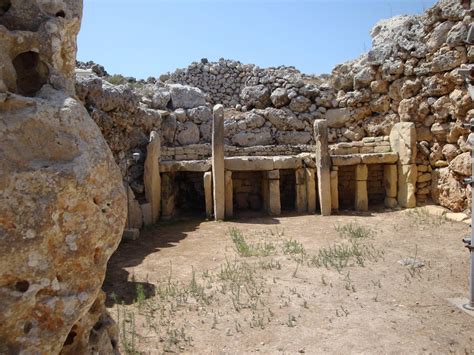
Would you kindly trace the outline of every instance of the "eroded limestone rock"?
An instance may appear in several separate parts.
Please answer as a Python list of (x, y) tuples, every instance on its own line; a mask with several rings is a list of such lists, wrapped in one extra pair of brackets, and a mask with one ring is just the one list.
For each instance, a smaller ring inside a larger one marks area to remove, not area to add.
[(112, 354), (116, 351), (117, 339), (112, 320), (106, 314), (100, 289), (104, 278), (107, 261), (119, 243), (126, 218), (126, 201), (120, 171), (99, 129), (80, 102), (73, 98), (76, 37), (80, 24), (83, 3), (79, 0), (41, 1), (11, 0), (11, 6), (0, 17), (0, 82), (5, 92), (0, 103), (0, 302), (0, 353), (50, 354), (99, 352)]

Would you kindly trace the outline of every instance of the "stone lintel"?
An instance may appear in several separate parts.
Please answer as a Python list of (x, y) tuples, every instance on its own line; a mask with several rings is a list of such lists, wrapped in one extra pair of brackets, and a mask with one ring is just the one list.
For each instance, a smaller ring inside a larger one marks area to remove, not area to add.
[(186, 161), (165, 161), (160, 163), (160, 171), (163, 172), (204, 172), (211, 171), (211, 162), (208, 160), (188, 160)]

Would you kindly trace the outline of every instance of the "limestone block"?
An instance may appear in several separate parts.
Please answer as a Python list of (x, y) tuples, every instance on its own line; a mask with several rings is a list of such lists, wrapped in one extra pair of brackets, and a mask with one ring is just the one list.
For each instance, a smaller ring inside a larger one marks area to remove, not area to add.
[(170, 219), (174, 217), (175, 211), (175, 202), (174, 179), (172, 174), (167, 173), (163, 173), (161, 177), (162, 187), (162, 197), (161, 201), (162, 207), (161, 205), (162, 217), (164, 219)]
[(330, 166), (331, 162), (328, 149), (328, 128), (326, 120), (319, 119), (314, 121), (315, 147), (316, 165), (318, 180), (318, 190), (321, 212), (322, 216), (327, 216), (331, 214), (331, 192), (328, 186), (330, 186)]
[(269, 171), (266, 173), (267, 179), (273, 180), (278, 179), (280, 179), (280, 171), (278, 170), (271, 170), (273, 171)]
[(348, 109), (346, 108), (338, 108), (336, 109), (331, 109), (327, 111), (325, 115), (325, 119), (327, 120), (327, 126), (330, 128), (339, 128), (344, 127), (345, 123), (350, 120), (350, 113)]
[(308, 204), (308, 213), (313, 214), (316, 212), (316, 172), (314, 168), (307, 168), (305, 169), (306, 177), (307, 198)]
[(230, 218), (233, 217), (233, 188), (232, 171), (225, 170), (225, 214), (226, 218)]
[(417, 140), (415, 124), (411, 122), (399, 122), (394, 125), (390, 133), (390, 143), (392, 151), (398, 153), (399, 157), (400, 163), (405, 165), (410, 164), (414, 164), (416, 160), (417, 149), (416, 142)]
[[(151, 203), (145, 203), (140, 205), (143, 221), (144, 226), (149, 226), (154, 224), (155, 222), (156, 224), (156, 220), (153, 219)], [(161, 205), (160, 207), (161, 210)], [(161, 204), (161, 200), (160, 203)]]
[(396, 198), (390, 197), (385, 197), (384, 202), (385, 207), (390, 208), (392, 209), (397, 207), (398, 206), (398, 202)]
[(268, 211), (269, 215), (273, 216), (277, 216), (281, 214), (281, 209), (280, 186), (280, 181), (279, 179), (275, 179), (273, 180), (268, 180)]
[(274, 170), (273, 158), (269, 157), (229, 157), (225, 159), (225, 169), (233, 171), (257, 171)]
[(224, 107), (221, 105), (215, 105), (213, 111), (213, 121), (212, 144), (212, 165), (213, 179), (214, 216), (215, 220), (223, 220), (225, 216), (225, 174), (224, 151)]
[(159, 162), (161, 151), (161, 140), (159, 134), (153, 130), (150, 134), (150, 140), (147, 149), (147, 155), (144, 166), (144, 177), (145, 195), (151, 206), (151, 224), (155, 223), (159, 220), (161, 205), (161, 182)]
[(306, 183), (305, 178), (305, 169), (301, 168), (295, 170), (295, 177), (296, 185), (303, 185)]
[(307, 212), (308, 203), (307, 196), (307, 191), (306, 186), (307, 185), (304, 184), (300, 185), (296, 185), (296, 202), (295, 200), (296, 211), (301, 214)]
[[(128, 188), (128, 192), (127, 196), (128, 200), (128, 211), (127, 216), (126, 227), (130, 229), (136, 228), (138, 229), (142, 228), (143, 224), (143, 220), (142, 211), (138, 202), (135, 198), (133, 191), (129, 186)], [(127, 185), (124, 186), (127, 188)]]
[(431, 181), (432, 179), (431, 173), (421, 173), (417, 178), (417, 182), (420, 183)]
[(398, 180), (398, 176), (397, 165), (393, 164), (386, 164), (388, 165), (384, 165), (384, 183), (386, 194), (387, 197), (392, 198), (396, 198), (397, 196)]
[(356, 181), (363, 181), (367, 180), (368, 176), (368, 170), (367, 165), (363, 164), (360, 164), (356, 166), (355, 177)]
[(263, 208), (269, 215), (270, 213), (270, 207), (269, 184), (269, 180), (265, 178), (261, 180), (263, 181), (262, 182), (261, 188), (262, 194)]
[(212, 179), (212, 173), (210, 172), (206, 172), (203, 176), (204, 189), (205, 199), (205, 206), (206, 216), (207, 218), (211, 218), (213, 213), (213, 200)]
[(362, 163), (367, 164), (393, 164), (397, 162), (399, 158), (398, 159), (398, 155), (399, 154), (391, 152), (393, 153), (381, 153), (365, 154), (361, 154), (361, 157)]
[(416, 207), (416, 198), (415, 194), (416, 190), (417, 174), (417, 168), (416, 164), (411, 164), (409, 165), (398, 165), (398, 203), (401, 207), (406, 208), (412, 208)]
[(211, 170), (211, 162), (208, 160), (186, 160), (182, 161), (165, 161), (161, 162), (159, 167), (161, 173), (170, 172), (206, 172)]
[(338, 171), (336, 170), (332, 170), (331, 173), (331, 186), (330, 184), (331, 192), (331, 203), (332, 209), (337, 211), (339, 208), (339, 204), (338, 183)]
[(356, 165), (361, 163), (363, 161), (362, 160), (360, 155), (337, 155), (335, 156), (331, 156), (332, 164), (336, 166)]
[(295, 169), (300, 168), (303, 166), (302, 159), (296, 157), (288, 156), (276, 156), (274, 157), (273, 158), (273, 168), (281, 170), (282, 169)]
[(368, 198), (367, 185), (367, 181), (365, 180), (359, 180), (361, 181), (356, 181), (355, 198), (355, 210), (358, 211), (365, 212), (363, 211), (368, 211)]

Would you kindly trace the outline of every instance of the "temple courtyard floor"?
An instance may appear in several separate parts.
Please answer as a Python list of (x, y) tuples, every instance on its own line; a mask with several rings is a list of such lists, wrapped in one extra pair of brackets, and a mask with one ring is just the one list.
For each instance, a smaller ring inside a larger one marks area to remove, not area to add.
[(376, 210), (363, 214), (346, 211), (329, 217), (285, 215), (277, 218), (245, 215), (227, 222), (216, 222), (190, 218), (162, 223), (142, 231), (140, 240), (123, 242), (110, 261), (104, 287), (110, 313), (120, 327), (121, 349), (123, 353), (134, 354), (184, 353), (219, 354), (262, 353), (266, 354), (327, 353), (399, 354), (404, 353), (474, 353), (473, 331), (474, 318), (450, 304), (448, 299), (467, 297), (469, 282), (469, 254), (461, 239), (470, 234), (469, 224), (449, 220), (443, 216), (431, 216), (424, 207), (413, 210), (397, 211)]

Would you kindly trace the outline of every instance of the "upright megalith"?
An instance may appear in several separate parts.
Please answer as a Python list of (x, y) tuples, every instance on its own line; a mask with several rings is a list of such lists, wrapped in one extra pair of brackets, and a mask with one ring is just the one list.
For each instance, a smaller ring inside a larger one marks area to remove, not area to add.
[(147, 148), (147, 155), (144, 167), (144, 175), (145, 195), (151, 206), (151, 223), (156, 223), (159, 219), (161, 207), (161, 181), (159, 163), (161, 152), (161, 140), (160, 135), (155, 131), (151, 131), (150, 138)]
[(416, 207), (416, 197), (417, 167), (416, 163), (417, 149), (416, 140), (417, 142), (417, 136), (415, 124), (411, 122), (399, 122), (394, 125), (390, 133), (390, 143), (392, 151), (397, 152), (399, 157), (398, 164), (398, 192), (397, 199), (400, 206), (404, 208), (412, 208)]
[(331, 179), (330, 176), (330, 159), (328, 147), (328, 129), (326, 120), (322, 119), (317, 119), (314, 123), (315, 146), (316, 162), (316, 168), (318, 180), (318, 191), (320, 204), (321, 214), (325, 216), (331, 215), (331, 205), (332, 207), (330, 184)]
[(221, 105), (215, 105), (213, 110), (212, 153), (213, 190), (214, 206), (214, 216), (215, 220), (223, 220), (225, 216), (225, 173), (224, 150), (224, 107)]
[(82, 0), (47, 1), (33, 0), (13, 0), (0, 10), (0, 306), (0, 354), (115, 353), (117, 344), (116, 333), (103, 305), (104, 298), (101, 289), (108, 260), (120, 241), (126, 218), (126, 199), (120, 171), (99, 129), (80, 102), (75, 99), (74, 78), (76, 39), (82, 17)]

